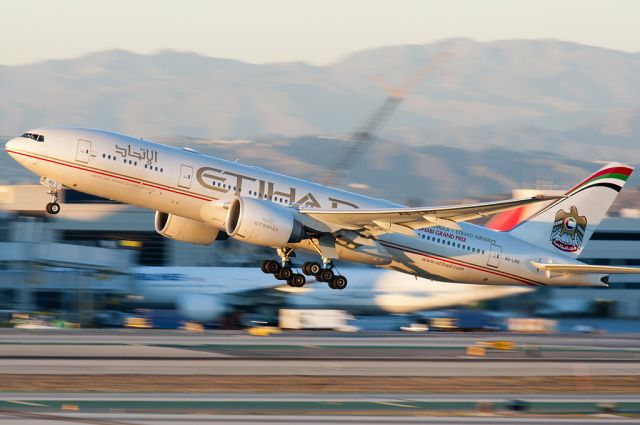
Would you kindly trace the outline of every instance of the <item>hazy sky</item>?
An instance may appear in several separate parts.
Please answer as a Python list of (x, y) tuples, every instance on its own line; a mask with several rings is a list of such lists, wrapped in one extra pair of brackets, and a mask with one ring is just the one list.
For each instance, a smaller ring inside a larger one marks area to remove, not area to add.
[(21, 0), (4, 2), (0, 14), (0, 64), (18, 64), (54, 58), (68, 58), (95, 51), (117, 48), (143, 53), (166, 49), (193, 51), (204, 55), (237, 59), (257, 63), (300, 60), (316, 63), (328, 63), (356, 50), (384, 45), (428, 43), (440, 39), (454, 37), (470, 37), (481, 41), (514, 38), (552, 38), (629, 51), (640, 51), (640, 0), (438, 0), (183, 0), (179, 1), (159, 0)]

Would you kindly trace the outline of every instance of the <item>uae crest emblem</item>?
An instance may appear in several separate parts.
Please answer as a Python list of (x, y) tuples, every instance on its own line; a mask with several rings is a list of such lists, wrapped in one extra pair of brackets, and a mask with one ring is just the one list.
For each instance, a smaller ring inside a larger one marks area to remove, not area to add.
[(557, 248), (566, 252), (575, 252), (579, 250), (582, 244), (587, 225), (587, 218), (584, 216), (580, 216), (575, 206), (571, 206), (570, 211), (559, 210), (556, 214), (550, 238), (552, 244)]

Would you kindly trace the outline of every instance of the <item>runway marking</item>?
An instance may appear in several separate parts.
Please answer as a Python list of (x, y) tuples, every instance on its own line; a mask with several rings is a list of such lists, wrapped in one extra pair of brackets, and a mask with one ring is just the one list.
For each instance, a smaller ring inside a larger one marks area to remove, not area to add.
[(380, 402), (375, 402), (378, 404), (390, 406), (400, 407), (411, 408), (418, 408), (418, 406), (416, 406), (404, 404), (392, 402), (386, 402), (378, 401)]
[(48, 407), (47, 405), (43, 404), (29, 402), (17, 400), (3, 400), (9, 403), (13, 403), (15, 404), (31, 406), (44, 407)]

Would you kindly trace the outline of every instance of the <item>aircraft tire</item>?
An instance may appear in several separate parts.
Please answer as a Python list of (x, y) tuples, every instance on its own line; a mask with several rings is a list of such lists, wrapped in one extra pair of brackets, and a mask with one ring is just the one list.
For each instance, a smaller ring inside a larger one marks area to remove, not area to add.
[(330, 282), (334, 279), (335, 275), (332, 269), (324, 269), (317, 275), (320, 277), (320, 281), (326, 282)]
[(321, 265), (319, 263), (315, 262), (309, 262), (308, 265), (307, 269), (308, 269), (310, 275), (314, 275), (319, 273), (322, 269)]
[(266, 268), (269, 261), (270, 260), (263, 260), (261, 263), (261, 271), (266, 274), (270, 274), (270, 272)]
[(45, 209), (47, 213), (54, 215), (59, 213), (61, 208), (60, 209), (60, 205), (56, 202), (51, 202), (46, 205)]
[(280, 265), (277, 261), (273, 260), (266, 260), (264, 270), (266, 270), (266, 273), (275, 275), (277, 273), (281, 270), (281, 266)]
[(288, 281), (289, 285), (293, 287), (302, 287), (306, 284), (306, 280), (303, 274), (293, 274), (293, 275)]
[(282, 280), (288, 280), (292, 278), (294, 274), (291, 268), (289, 267), (284, 267), (280, 270), (279, 275), (281, 276)]
[(346, 288), (348, 283), (346, 277), (342, 276), (336, 276), (332, 281), (332, 288), (335, 289), (342, 290)]

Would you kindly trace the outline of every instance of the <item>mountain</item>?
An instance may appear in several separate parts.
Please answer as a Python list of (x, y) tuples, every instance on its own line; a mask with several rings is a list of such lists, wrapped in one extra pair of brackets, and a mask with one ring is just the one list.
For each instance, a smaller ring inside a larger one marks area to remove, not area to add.
[[(508, 145), (510, 140), (535, 150), (540, 142), (545, 150), (545, 131), (552, 131), (567, 144), (580, 144), (581, 130), (606, 141), (616, 139), (615, 147), (636, 149), (634, 138), (640, 131), (640, 55), (551, 40), (517, 40), (483, 43), (460, 39), (425, 45), (393, 46), (359, 52), (327, 66), (314, 66), (302, 63), (281, 63), (258, 65), (167, 50), (150, 56), (120, 51), (106, 51), (75, 59), (50, 61), (20, 66), (0, 67), (0, 88), (3, 98), (0, 108), (0, 130), (9, 135), (37, 125), (82, 125), (115, 129), (147, 136), (176, 135), (219, 138), (226, 137), (252, 138), (262, 134), (298, 135), (305, 134), (347, 134), (364, 120), (385, 97), (380, 80), (399, 86), (427, 67), (436, 67), (417, 84), (389, 125), (385, 136), (419, 145), (444, 142), (463, 147), (491, 144)], [(448, 59), (436, 60), (440, 52), (448, 53)]]
[[(405, 202), (409, 199), (430, 201), (504, 192), (521, 185), (566, 185), (595, 167), (589, 160), (621, 160), (634, 164), (640, 157), (640, 55), (552, 40), (514, 40), (485, 43), (458, 38), (433, 44), (385, 47), (358, 52), (323, 67), (300, 63), (279, 63), (259, 65), (166, 50), (149, 56), (120, 51), (100, 52), (75, 59), (49, 61), (19, 66), (0, 66), (0, 135), (18, 134), (32, 127), (55, 125), (72, 125), (105, 128), (203, 150), (229, 158), (267, 166), (302, 177), (318, 175), (348, 146), (339, 138), (317, 137), (346, 135), (360, 127), (385, 98), (384, 84), (400, 88), (417, 74), (423, 74), (386, 126), (379, 139), (357, 163), (349, 181), (368, 185), (366, 193)], [(29, 178), (4, 155), (0, 158), (0, 179), (14, 182)], [(448, 59), (439, 59), (444, 51)]]

